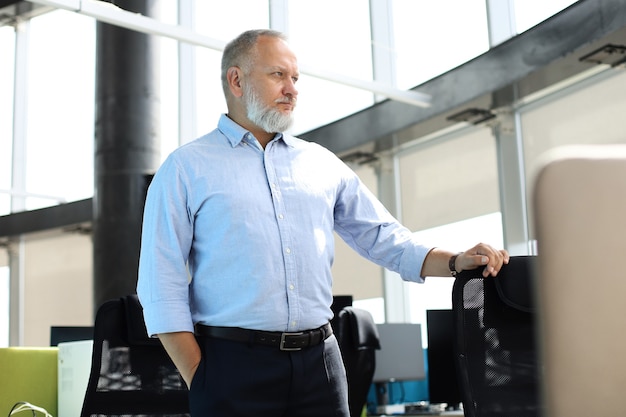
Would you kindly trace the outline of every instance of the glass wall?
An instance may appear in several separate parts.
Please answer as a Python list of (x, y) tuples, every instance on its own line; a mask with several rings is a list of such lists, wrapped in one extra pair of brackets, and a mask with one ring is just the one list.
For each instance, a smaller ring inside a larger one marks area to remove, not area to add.
[[(372, 80), (372, 50), (368, 1), (358, 0), (335, 1), (331, 0), (315, 1), (315, 7), (296, 1), (289, 2), (288, 16), (289, 34), (292, 46), (303, 69), (309, 67), (367, 81)], [(299, 98), (296, 113), (296, 121), (292, 130), (296, 133), (305, 132), (370, 106), (373, 102), (373, 96), (370, 92), (314, 78), (305, 74), (298, 81)]]
[[(402, 220), (427, 245), (444, 248), (454, 251), (463, 251), (480, 242), (485, 242), (497, 247), (503, 247), (502, 226), (499, 200), (496, 143), (490, 128), (482, 126), (472, 126), (415, 147), (401, 154), (399, 160)], [(421, 285), (405, 285), (408, 295), (409, 316), (413, 322), (425, 323), (427, 309), (451, 309), (452, 278), (430, 277)], [(425, 332), (422, 340), (427, 340)]]
[[(279, 14), (302, 64), (362, 80), (372, 80), (372, 48), (389, 49), (395, 58), (396, 81), (400, 88), (411, 88), (485, 52), (489, 46), (485, 0), (448, 0), (436, 2), (417, 2), (410, 0), (395, 0), (389, 4), (393, 21), (388, 24), (393, 30), (391, 45), (374, 44), (370, 27), (369, 2), (362, 0), (333, 1), (325, 0), (314, 5), (289, 0)], [(27, 193), (54, 198), (29, 198), (26, 207), (30, 209), (58, 203), (55, 199), (69, 201), (92, 196), (93, 148), (95, 20), (66, 11), (55, 11), (33, 19), (30, 32), (28, 90), (27, 160), (23, 162), (27, 172)], [(367, 107), (374, 102), (370, 92), (304, 75), (299, 83), (300, 97), (293, 133), (305, 132)], [(195, 2), (194, 28), (198, 33), (227, 42), (245, 29), (271, 26), (269, 1), (237, 0), (228, 2)], [(196, 130), (200, 135), (214, 128), (219, 114), (226, 110), (219, 80), (220, 52), (196, 46)], [(177, 41), (162, 39), (162, 158), (178, 145), (178, 120)], [(4, 55), (0, 67), (0, 86), (7, 94), (1, 94), (0, 153), (4, 161), (0, 175), (0, 190), (10, 189), (11, 100), (14, 44), (12, 27), (1, 27), (0, 44)], [(519, 31), (524, 30), (572, 3), (564, 0), (553, 2), (515, 2), (515, 12)], [(161, 20), (174, 25), (177, 21), (176, 2), (162, 2)], [(0, 195), (0, 210), (8, 211), (7, 192)]]
[[(237, 0), (225, 2), (217, 2), (195, 1), (195, 30), (199, 33), (224, 42), (228, 42), (242, 32), (249, 29), (269, 27), (269, 6), (266, 0)], [(196, 116), (198, 137), (216, 128), (219, 116), (227, 111), (220, 79), (221, 51), (197, 47), (195, 51), (196, 57), (196, 97), (197, 107)]]
[[(387, 48), (395, 58), (396, 81), (399, 88), (412, 88), (487, 51), (488, 35), (485, 0), (452, 0), (424, 2), (397, 0), (390, 2), (392, 21), (387, 23), (393, 32), (390, 45), (374, 44), (370, 23), (374, 20), (366, 0), (302, 2), (292, 0), (271, 4), (266, 0), (235, 0), (227, 2), (195, 1), (194, 28), (198, 33), (227, 42), (245, 29), (274, 26), (287, 31), (301, 64), (363, 80), (373, 79), (373, 48)], [(27, 89), (27, 123), (25, 136), (27, 157), (17, 163), (26, 170), (26, 192), (51, 198), (27, 198), (28, 210), (93, 196), (93, 150), (94, 130), (95, 20), (71, 12), (55, 11), (32, 19), (29, 30)], [(453, 134), (443, 134), (429, 142), (396, 150), (399, 206), (398, 217), (426, 240), (439, 239), (437, 245), (455, 248), (472, 244), (482, 240), (498, 245), (502, 235), (498, 189), (496, 144), (489, 128), (472, 127)], [(536, 156), (555, 144), (571, 141), (619, 141), (623, 130), (615, 106), (622, 106), (624, 78), (607, 79), (599, 93), (578, 91), (555, 102), (542, 101), (543, 110), (536, 105), (522, 109), (527, 172)], [(298, 83), (300, 96), (293, 133), (301, 133), (334, 121), (372, 105), (373, 93), (304, 75)], [(13, 80), (15, 33), (12, 27), (0, 27), (0, 191), (0, 214), (9, 214), (10, 206), (13, 124)], [(199, 136), (215, 128), (220, 113), (226, 112), (219, 72), (221, 52), (195, 46), (195, 127)], [(179, 145), (178, 41), (161, 39), (161, 130), (162, 158)], [(334, 272), (336, 293), (353, 293), (358, 300), (381, 300), (383, 272), (338, 243)], [(514, 2), (518, 33), (574, 2), (570, 1), (518, 1)], [(55, 253), (59, 241), (46, 238), (47, 246), (31, 245), (25, 269), (27, 289), (43, 288), (39, 282), (51, 278), (36, 267), (46, 253)], [(412, 304), (430, 305), (422, 299), (427, 292), (432, 300), (444, 299), (449, 291), (449, 280), (428, 280), (427, 284), (410, 286)], [(76, 257), (64, 272), (60, 262), (56, 275), (86, 281), (90, 279), (91, 260)], [(371, 166), (356, 167), (357, 172), (374, 191), (378, 191), (378, 172)], [(162, 2), (162, 21), (177, 23), (176, 2)], [(90, 254), (90, 240), (84, 236), (70, 240), (80, 250)], [(26, 317), (42, 317), (36, 303), (27, 303)], [(411, 320), (421, 321), (422, 309), (411, 313)], [(0, 300), (7, 298), (5, 286), (0, 279)], [(1, 271), (9, 271), (5, 260)], [(584, 139), (574, 133), (586, 133)]]
[[(420, 231), (416, 235), (422, 240), (438, 247), (444, 247), (454, 251), (463, 251), (473, 246), (479, 242), (485, 242), (497, 247), (503, 247), (503, 239), (502, 220), (500, 212), (495, 212)], [(426, 323), (426, 310), (433, 309), (451, 309), (452, 287), (455, 279), (446, 277), (431, 277), (426, 279), (424, 284), (407, 286), (409, 292), (410, 322)], [(426, 326), (423, 326), (423, 341), (427, 341)]]
[(526, 180), (528, 187), (528, 201), (532, 201), (532, 185), (542, 156), (550, 150), (561, 146), (583, 144), (613, 144), (626, 143), (626, 127), (623, 122), (623, 116), (626, 112), (626, 72), (619, 69), (606, 69), (608, 70), (560, 92), (521, 108), (521, 122), (524, 147)]
[[(29, 41), (27, 114), (26, 147), (26, 189), (28, 193), (47, 196), (51, 198), (28, 198), (25, 206), (30, 209), (52, 205), (64, 201), (72, 201), (91, 197), (93, 193), (93, 150), (94, 128), (95, 26), (94, 20), (70, 12), (54, 11), (31, 20)], [(72, 30), (58, 30), (65, 27)]]
[(402, 221), (413, 231), (424, 230), (499, 211), (499, 201), (496, 144), (490, 128), (485, 127), (471, 127), (439, 139), (400, 154), (399, 167), (401, 190), (402, 212)]
[[(499, 199), (496, 142), (491, 129), (483, 126), (470, 126), (425, 142), (420, 142), (396, 152), (399, 186), (398, 197), (400, 208), (397, 216), (424, 244), (461, 252), (480, 242), (486, 242), (496, 247), (503, 247), (503, 233)], [(453, 278), (430, 277), (424, 284), (404, 283), (400, 285), (406, 293), (408, 310), (404, 316), (413, 322), (425, 323), (426, 309), (450, 309)], [(367, 273), (357, 270), (359, 288), (353, 292), (357, 297), (359, 307), (369, 309), (377, 322), (386, 321), (381, 280), (384, 272), (367, 264), (362, 266), (359, 259), (353, 259), (339, 247), (336, 258), (346, 257), (353, 268), (368, 268)], [(356, 172), (363, 178), (369, 178), (369, 184), (375, 184), (375, 178), (371, 178), (372, 169), (362, 168)], [(344, 271), (337, 270), (336, 281), (341, 282)], [(368, 285), (370, 277), (377, 277), (375, 286)], [(397, 274), (391, 274), (388, 279), (399, 280)], [(367, 278), (361, 288), (361, 277)], [(351, 273), (350, 267), (346, 267), (344, 272)], [(356, 288), (356, 279), (350, 284)], [(365, 288), (378, 291), (364, 291)], [(425, 332), (423, 340), (427, 340)]]
[(576, 0), (552, 0), (548, 1), (542, 0), (514, 0), (514, 12), (515, 24), (517, 33), (521, 33), (536, 25), (576, 2)]
[(12, 27), (0, 27), (0, 49), (2, 56), (0, 60), (0, 215), (8, 214), (10, 211), (10, 199), (12, 158), (13, 114), (13, 98), (15, 41), (14, 30)]
[[(178, 69), (178, 42), (172, 39), (161, 37), (159, 38), (160, 56), (160, 109), (161, 113), (160, 120), (161, 121), (160, 128), (161, 159), (163, 159), (174, 149), (179, 145), (179, 99), (178, 95), (179, 89), (178, 80), (179, 74)], [(160, 20), (173, 25), (178, 25), (178, 19), (177, 2), (161, 2)]]
[(467, 0), (463, 1), (451, 0), (425, 1), (403, 0), (393, 0), (392, 5), (394, 22), (393, 26), (397, 74), (397, 83), (400, 88), (406, 89), (414, 87), (463, 63), (487, 51), (489, 47), (488, 29), (485, 0)]
[[(383, 299), (383, 290), (381, 278), (382, 276), (382, 269), (375, 264), (367, 260), (359, 255), (337, 236), (335, 242), (336, 246), (335, 251), (335, 258), (332, 270), (334, 279), (333, 284), (333, 292), (337, 295), (352, 295), (355, 300)], [(358, 165), (352, 167), (367, 187), (376, 195), (378, 194), (378, 182), (376, 170), (372, 165)], [(376, 315), (380, 317), (382, 310), (379, 310)], [(383, 305), (378, 303), (379, 309), (382, 309)]]

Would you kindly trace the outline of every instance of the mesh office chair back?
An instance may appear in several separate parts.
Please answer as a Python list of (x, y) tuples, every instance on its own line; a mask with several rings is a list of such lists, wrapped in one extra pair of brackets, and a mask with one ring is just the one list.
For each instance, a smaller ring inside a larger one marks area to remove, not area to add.
[(535, 256), (511, 257), (509, 265), (504, 265), (497, 278), (482, 278), (482, 269), (461, 272), (456, 278), (453, 288), (453, 307), (457, 339), (456, 358), (459, 386), (463, 400), (465, 417), (535, 417), (540, 415), (539, 384), (533, 303), (532, 279), (535, 262)]
[(189, 411), (187, 387), (158, 339), (149, 338), (143, 320), (142, 310), (136, 295), (130, 295), (122, 298), (105, 302), (97, 311), (94, 328), (94, 341), (91, 370), (82, 410), (81, 417), (102, 416), (188, 416)]

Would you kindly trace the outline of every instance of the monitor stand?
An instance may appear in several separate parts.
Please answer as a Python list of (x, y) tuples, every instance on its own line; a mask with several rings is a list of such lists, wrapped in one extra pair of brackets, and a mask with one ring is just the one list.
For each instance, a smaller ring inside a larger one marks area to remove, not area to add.
[(389, 403), (389, 383), (387, 382), (376, 382), (375, 385), (377, 404), (380, 406), (388, 405)]

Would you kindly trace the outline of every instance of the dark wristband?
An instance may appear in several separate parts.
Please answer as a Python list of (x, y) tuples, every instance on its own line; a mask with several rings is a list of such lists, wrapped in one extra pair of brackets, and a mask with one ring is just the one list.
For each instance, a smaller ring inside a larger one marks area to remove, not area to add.
[(459, 253), (452, 255), (449, 260), (448, 264), (451, 276), (454, 277), (456, 277), (457, 273), (456, 266), (456, 261), (457, 257), (463, 252), (459, 252)]

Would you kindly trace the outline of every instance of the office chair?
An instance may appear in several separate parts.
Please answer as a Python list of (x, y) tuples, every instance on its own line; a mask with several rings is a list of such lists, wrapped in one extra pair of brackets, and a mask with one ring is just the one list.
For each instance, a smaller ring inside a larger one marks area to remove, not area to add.
[(337, 325), (336, 332), (346, 371), (348, 384), (348, 394), (350, 413), (350, 417), (360, 417), (366, 403), (368, 392), (372, 383), (376, 363), (375, 350), (380, 348), (380, 343), (377, 328), (371, 315), (368, 311), (348, 306), (339, 311), (336, 321)]
[(497, 277), (482, 278), (482, 268), (459, 273), (454, 283), (452, 296), (454, 319), (456, 330), (456, 355), (457, 377), (466, 417), (536, 417), (540, 415), (539, 374), (535, 333), (535, 318), (532, 286), (536, 257), (530, 256), (511, 257), (509, 265), (504, 265)]
[(107, 301), (97, 311), (94, 328), (94, 342), (90, 375), (81, 413), (81, 417), (120, 415), (165, 416), (189, 416), (188, 392), (183, 380), (158, 339), (149, 338), (143, 320), (142, 309), (136, 295), (129, 295), (118, 299)]

